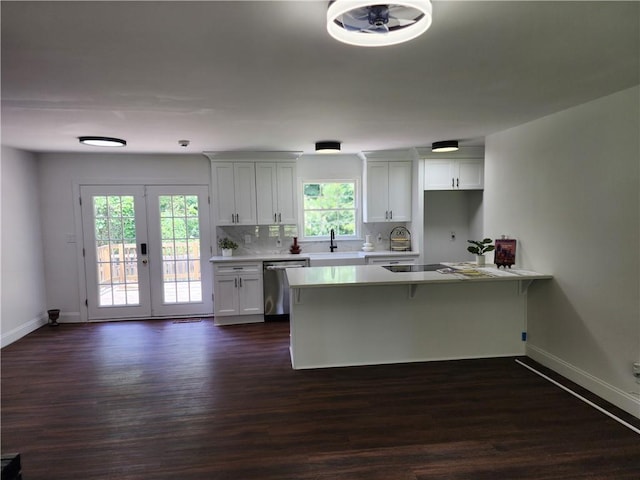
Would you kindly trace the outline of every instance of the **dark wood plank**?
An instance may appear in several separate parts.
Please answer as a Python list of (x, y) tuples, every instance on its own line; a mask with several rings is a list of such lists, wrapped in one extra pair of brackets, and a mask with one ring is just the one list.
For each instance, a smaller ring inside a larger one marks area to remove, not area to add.
[(44, 327), (2, 350), (2, 452), (21, 452), (24, 477), (29, 480), (78, 478), (169, 479), (368, 479), (420, 480), (427, 479), (635, 479), (640, 478), (640, 436), (524, 368), (509, 358), (299, 371), (291, 370), (288, 349), (288, 324), (277, 323), (216, 327), (210, 319), (199, 323), (177, 323), (161, 320)]

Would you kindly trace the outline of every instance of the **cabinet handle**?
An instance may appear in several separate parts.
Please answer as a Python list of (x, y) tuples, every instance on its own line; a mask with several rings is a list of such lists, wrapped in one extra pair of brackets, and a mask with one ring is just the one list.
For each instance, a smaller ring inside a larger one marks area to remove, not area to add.
[(388, 220), (388, 211), (385, 211), (385, 220)]
[(455, 186), (455, 182), (454, 184), (455, 179), (453, 177), (452, 179), (452, 188), (456, 187)]
[(239, 278), (239, 286), (242, 287), (242, 278)]
[(277, 215), (278, 214), (274, 213), (274, 223), (278, 222), (277, 221)]
[(239, 223), (239, 215), (237, 212), (235, 215), (236, 218), (236, 222), (234, 223)]
[(238, 279), (237, 276), (234, 280), (235, 288), (238, 288)]
[(281, 213), (278, 213), (278, 222), (282, 223), (280, 222), (282, 222), (281, 217)]
[(390, 218), (392, 221), (393, 217), (393, 213), (394, 212), (390, 211)]
[(459, 188), (459, 178), (457, 178), (456, 181), (456, 187)]

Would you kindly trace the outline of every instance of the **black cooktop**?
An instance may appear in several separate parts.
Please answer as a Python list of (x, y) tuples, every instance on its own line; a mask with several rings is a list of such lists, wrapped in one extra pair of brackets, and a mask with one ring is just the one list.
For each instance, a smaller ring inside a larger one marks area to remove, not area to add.
[(446, 267), (445, 265), (439, 264), (427, 264), (425, 265), (389, 265), (382, 267), (389, 270), (392, 272), (414, 272), (435, 271)]

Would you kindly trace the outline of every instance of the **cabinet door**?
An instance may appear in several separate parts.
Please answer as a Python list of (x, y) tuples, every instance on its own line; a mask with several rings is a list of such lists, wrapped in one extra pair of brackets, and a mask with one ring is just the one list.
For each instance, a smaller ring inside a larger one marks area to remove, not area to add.
[(411, 180), (412, 174), (412, 166), (411, 162), (389, 162), (388, 169), (389, 174), (388, 191), (389, 204), (388, 208), (389, 212), (389, 220), (394, 221), (411, 221), (411, 212), (412, 184)]
[(364, 222), (384, 222), (388, 220), (389, 200), (389, 162), (368, 162), (366, 172), (366, 194), (364, 214)]
[(239, 286), (238, 290), (239, 294), (239, 315), (260, 314), (264, 313), (263, 294), (263, 284), (261, 275), (246, 275), (244, 274), (239, 276)]
[(237, 315), (239, 310), (238, 295), (238, 277), (234, 275), (228, 275), (226, 276), (219, 276), (215, 278), (214, 285), (214, 315), (219, 316)]
[(234, 216), (236, 212), (235, 205), (234, 168), (234, 163), (224, 163), (212, 163), (212, 177), (214, 201), (213, 207), (215, 215), (215, 221), (217, 225), (235, 225)]
[(478, 159), (467, 159), (463, 160), (458, 160), (458, 170), (457, 185), (459, 189), (465, 189), (469, 190), (476, 189), (483, 189), (483, 180), (484, 176), (483, 171), (483, 161)]
[(456, 175), (455, 171), (455, 162), (451, 160), (425, 160), (425, 167), (424, 190), (451, 190), (455, 188), (455, 179)]
[(278, 210), (277, 203), (277, 178), (276, 165), (272, 163), (257, 163), (255, 167), (256, 169), (256, 188), (257, 210), (257, 224), (272, 224), (277, 223), (277, 214)]
[(254, 225), (257, 223), (256, 208), (256, 186), (255, 167), (253, 163), (244, 163), (238, 162), (234, 164), (234, 180), (233, 178), (236, 216), (236, 224), (243, 225)]
[(297, 224), (297, 180), (296, 167), (295, 163), (281, 163), (277, 165), (277, 204), (278, 222), (285, 224)]

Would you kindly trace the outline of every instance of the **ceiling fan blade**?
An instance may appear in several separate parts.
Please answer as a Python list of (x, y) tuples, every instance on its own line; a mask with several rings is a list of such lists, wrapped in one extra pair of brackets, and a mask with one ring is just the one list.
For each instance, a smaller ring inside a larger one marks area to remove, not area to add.
[(367, 29), (363, 29), (360, 31), (371, 33), (380, 34), (387, 33), (389, 32), (389, 28), (387, 24), (383, 24), (385, 25), (369, 25)]
[(400, 18), (393, 16), (390, 15), (389, 18), (390, 23), (392, 23), (394, 27), (395, 26), (405, 27), (415, 23), (415, 19)]
[(422, 14), (420, 11), (412, 7), (403, 6), (399, 5), (391, 5), (389, 8), (389, 15), (397, 18), (410, 19), (414, 19)]
[(361, 30), (369, 27), (370, 25), (368, 19), (366, 15), (362, 18), (358, 16), (353, 16), (352, 12), (348, 12), (342, 15), (341, 21), (345, 29), (350, 30)]

